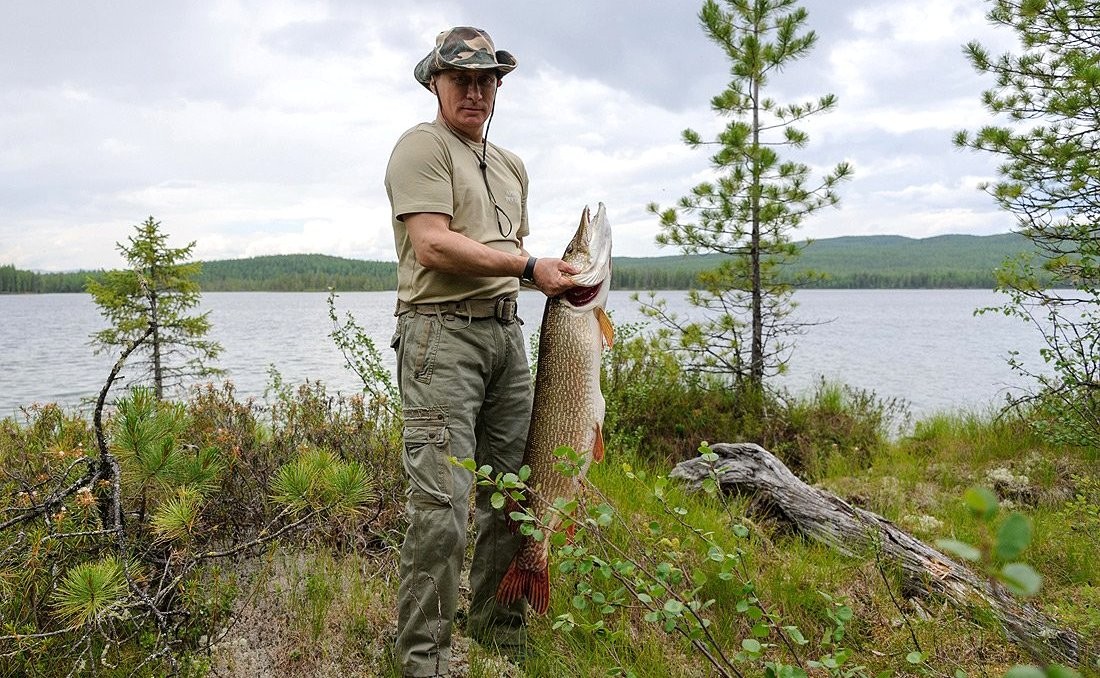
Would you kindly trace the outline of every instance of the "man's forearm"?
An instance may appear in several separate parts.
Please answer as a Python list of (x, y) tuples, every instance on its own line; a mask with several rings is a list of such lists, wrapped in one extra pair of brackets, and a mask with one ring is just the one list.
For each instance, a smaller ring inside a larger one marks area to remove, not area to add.
[(418, 262), (423, 266), (430, 269), (453, 274), (483, 276), (521, 277), (529, 256), (525, 253), (517, 254), (506, 253), (470, 239), (460, 234), (448, 230), (444, 233), (433, 233), (430, 238), (425, 238), (415, 250)]

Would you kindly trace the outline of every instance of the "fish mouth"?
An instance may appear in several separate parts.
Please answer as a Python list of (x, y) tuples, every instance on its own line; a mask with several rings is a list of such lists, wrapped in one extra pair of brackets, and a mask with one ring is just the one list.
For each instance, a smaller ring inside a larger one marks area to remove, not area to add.
[[(575, 305), (582, 305), (591, 301), (610, 278), (612, 237), (604, 203), (598, 203), (595, 216), (591, 217), (588, 207), (584, 209), (578, 229), (566, 251), (565, 258), (578, 265), (581, 270), (569, 277), (577, 286), (564, 295), (571, 301), (575, 296), (578, 300), (587, 299)], [(579, 262), (570, 254), (583, 251), (587, 256)]]
[(571, 305), (575, 307), (582, 307), (587, 305), (597, 299), (604, 287), (602, 283), (597, 285), (584, 287), (576, 287), (572, 288), (563, 294), (564, 299)]

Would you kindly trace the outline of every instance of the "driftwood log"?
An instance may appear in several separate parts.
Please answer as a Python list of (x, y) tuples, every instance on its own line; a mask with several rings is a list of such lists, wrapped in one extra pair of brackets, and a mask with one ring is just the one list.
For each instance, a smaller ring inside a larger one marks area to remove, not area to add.
[(952, 605), (964, 610), (986, 607), (996, 615), (1010, 640), (1018, 644), (1037, 661), (1079, 666), (1082, 639), (1072, 631), (1061, 628), (1032, 606), (1020, 601), (1002, 586), (979, 575), (905, 532), (883, 517), (851, 505), (829, 492), (810, 486), (799, 479), (775, 456), (758, 445), (746, 443), (712, 445), (710, 449), (721, 458), (712, 466), (699, 457), (678, 464), (669, 476), (696, 487), (713, 472), (722, 490), (750, 492), (801, 533), (849, 555), (865, 554), (877, 546), (884, 557), (899, 565), (907, 576), (925, 583), (930, 592), (941, 595)]

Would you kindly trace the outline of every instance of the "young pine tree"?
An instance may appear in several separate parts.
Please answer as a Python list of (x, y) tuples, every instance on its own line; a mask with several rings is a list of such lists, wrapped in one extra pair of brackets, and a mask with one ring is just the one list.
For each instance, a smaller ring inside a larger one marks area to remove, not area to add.
[(134, 383), (151, 383), (157, 400), (163, 399), (166, 390), (179, 385), (184, 378), (217, 374), (222, 371), (210, 365), (222, 351), (221, 345), (206, 338), (211, 326), (208, 318), (209, 312), (196, 315), (186, 314), (199, 304), (200, 289), (196, 279), (201, 270), (201, 262), (188, 262), (195, 243), (182, 248), (170, 248), (159, 223), (151, 217), (135, 227), (136, 234), (116, 245), (128, 264), (129, 269), (109, 271), (98, 279), (88, 278), (86, 288), (111, 326), (92, 335), (92, 342), (98, 352), (126, 346), (149, 332), (149, 336), (131, 356), (129, 364), (138, 368), (139, 372), (131, 377)]
[[(767, 95), (771, 77), (809, 52), (817, 40), (814, 31), (800, 32), (808, 14), (792, 0), (723, 0), (724, 8), (715, 0), (706, 0), (699, 15), (705, 34), (722, 48), (730, 62), (732, 78), (726, 89), (712, 99), (712, 110), (730, 121), (713, 141), (703, 141), (699, 133), (688, 128), (682, 138), (690, 147), (713, 147), (711, 162), (717, 178), (697, 185), (673, 208), (648, 207), (661, 221), (658, 243), (677, 246), (686, 254), (717, 253), (729, 256), (719, 267), (700, 276), (701, 287), (691, 293), (690, 303), (707, 311), (703, 321), (680, 326), (656, 304), (648, 309), (680, 332), (679, 344), (694, 370), (724, 375), (750, 392), (760, 393), (765, 377), (780, 372), (789, 356), (789, 337), (800, 330), (790, 317), (792, 286), (781, 279), (781, 269), (802, 251), (790, 236), (807, 215), (838, 202), (835, 186), (852, 174), (848, 163), (841, 163), (813, 186), (808, 165), (781, 159), (779, 149), (804, 147), (809, 137), (793, 126), (797, 121), (833, 108), (837, 99), (829, 94), (807, 103), (781, 105)], [(695, 222), (681, 221), (690, 214)]]
[[(1000, 180), (983, 186), (1016, 220), (1018, 229), (1035, 247), (1035, 255), (1007, 260), (998, 273), (998, 287), (1010, 300), (997, 310), (1033, 323), (1045, 344), (1040, 353), (1052, 372), (1033, 375), (1039, 384), (1039, 422), (1055, 440), (1091, 447), (1100, 446), (1100, 17), (1095, 0), (995, 0), (988, 20), (1014, 30), (1024, 51), (994, 58), (977, 42), (968, 43), (965, 51), (976, 70), (996, 77), (995, 87), (981, 94), (987, 110), (1007, 118), (1005, 126), (985, 126), (975, 133), (957, 132), (955, 144), (998, 156)], [(1011, 364), (1025, 374), (1030, 374), (1014, 356)]]

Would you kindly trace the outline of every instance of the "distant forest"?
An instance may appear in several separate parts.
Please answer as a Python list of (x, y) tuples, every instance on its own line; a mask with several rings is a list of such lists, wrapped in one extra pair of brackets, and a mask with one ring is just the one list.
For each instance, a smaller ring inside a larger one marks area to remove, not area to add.
[[(824, 276), (804, 287), (861, 289), (876, 288), (994, 288), (995, 271), (1005, 258), (1025, 252), (1031, 244), (1017, 233), (988, 236), (949, 235), (918, 239), (895, 236), (849, 236), (811, 241), (790, 269), (791, 276), (811, 270)], [(199, 282), (204, 291), (325, 291), (329, 286), (341, 291), (380, 291), (396, 289), (396, 263), (358, 260), (315, 254), (265, 256), (204, 262)], [(698, 273), (715, 267), (722, 260), (720, 255), (677, 255), (645, 258), (615, 257), (613, 263), (613, 288), (629, 290), (667, 290), (695, 288)], [(103, 271), (47, 273), (20, 270), (11, 265), (0, 265), (0, 293), (41, 293), (82, 292), (87, 278), (102, 275)]]

